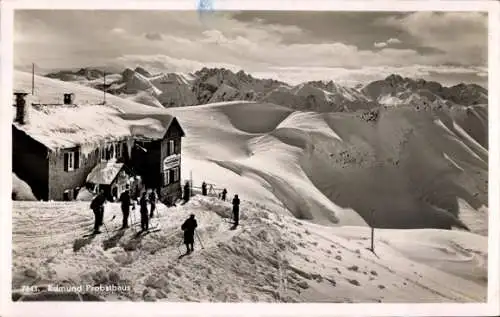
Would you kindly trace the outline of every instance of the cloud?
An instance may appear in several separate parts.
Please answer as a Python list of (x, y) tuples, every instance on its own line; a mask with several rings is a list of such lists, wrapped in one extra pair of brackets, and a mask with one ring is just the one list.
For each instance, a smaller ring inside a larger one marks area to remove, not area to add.
[(487, 78), (483, 76), (486, 68), (480, 67), (460, 67), (419, 65), (399, 66), (366, 66), (358, 68), (307, 66), (272, 66), (261, 64), (255, 64), (245, 67), (235, 64), (216, 62), (210, 63), (184, 58), (173, 58), (169, 56), (155, 54), (157, 55), (126, 55), (115, 60), (111, 66), (122, 69), (125, 67), (134, 68), (139, 65), (153, 72), (177, 72), (190, 73), (205, 67), (222, 67), (236, 72), (242, 69), (255, 77), (262, 78), (271, 78), (289, 83), (293, 85), (314, 80), (332, 80), (340, 84), (351, 86), (361, 83), (365, 84), (369, 82), (382, 79), (392, 74), (399, 74), (404, 77), (421, 78), (428, 80), (437, 80), (446, 85), (454, 85), (461, 81), (470, 82), (478, 82), (485, 85)]
[[(294, 80), (299, 77), (295, 76), (290, 67), (297, 67), (299, 76), (338, 78), (334, 72), (344, 73), (344, 69), (352, 69), (342, 80), (350, 76), (355, 79), (364, 78), (360, 72), (365, 71), (396, 68), (405, 71), (412, 69), (415, 64), (424, 67), (439, 67), (450, 64), (461, 65), (470, 60), (465, 57), (481, 54), (468, 43), (460, 43), (461, 36), (477, 45), (478, 39), (470, 39), (472, 33), (482, 35), (481, 27), (470, 27), (483, 20), (466, 16), (464, 24), (470, 28), (461, 28), (458, 16), (405, 14), (394, 17), (387, 16), (376, 21), (393, 31), (386, 33), (378, 33), (371, 38), (364, 33), (361, 38), (366, 45), (353, 45), (338, 40), (334, 37), (315, 41), (310, 32), (293, 25), (267, 24), (257, 18), (246, 22), (235, 20), (229, 12), (215, 12), (205, 15), (202, 20), (195, 12), (152, 12), (98, 11), (92, 14), (75, 10), (72, 14), (64, 15), (54, 12), (38, 12), (23, 16), (16, 13), (15, 64), (19, 66), (36, 61), (41, 67), (50, 68), (79, 67), (114, 63), (140, 65), (179, 70), (195, 70), (207, 65), (220, 66), (231, 69), (274, 74), (275, 69), (280, 69), (277, 76)], [(454, 25), (451, 29), (444, 24), (436, 21), (441, 16)], [(456, 51), (457, 43), (466, 48), (466, 52)], [(422, 51), (419, 47), (435, 47), (433, 51)], [(450, 37), (443, 39), (434, 34), (436, 32)], [(438, 24), (429, 30), (427, 24)], [(448, 33), (459, 32), (451, 37)], [(311, 76), (307, 75), (309, 71), (313, 72)]]
[(146, 33), (144, 36), (146, 39), (156, 41), (160, 41), (164, 38), (163, 37), (160, 33)]
[(375, 42), (374, 45), (374, 47), (378, 48), (382, 48), (387, 46), (387, 43), (385, 42)]
[(446, 54), (450, 63), (461, 63), (466, 60), (469, 64), (482, 65), (486, 64), (487, 56), (487, 16), (479, 12), (438, 12), (420, 11), (401, 17), (388, 17), (377, 20), (377, 23), (389, 26), (395, 27), (410, 34), (415, 40), (421, 46), (434, 48)]
[(374, 47), (379, 48), (383, 48), (389, 46), (391, 44), (401, 44), (402, 42), (402, 41), (396, 38), (391, 38), (384, 42), (376, 42), (374, 43)]
[(390, 67), (382, 66), (364, 67), (356, 69), (321, 67), (273, 67), (265, 71), (256, 71), (252, 73), (254, 76), (262, 78), (272, 78), (292, 84), (297, 84), (312, 80), (331, 80), (340, 84), (353, 87), (359, 83), (366, 84), (373, 81), (382, 79), (392, 74), (398, 74), (404, 77), (408, 77), (416, 79), (420, 78), (428, 80), (435, 80), (445, 85), (449, 86), (457, 84), (461, 82), (474, 82), (479, 83), (485, 86), (487, 78), (482, 77), (483, 73), (478, 69), (469, 69), (463, 73), (457, 71), (450, 77), (447, 67), (437, 67), (421, 65), (412, 65), (414, 66)]
[(125, 32), (125, 30), (121, 28), (113, 28), (111, 31), (111, 33), (118, 34), (124, 34)]
[(392, 44), (400, 44), (403, 42), (397, 38), (391, 38), (385, 43)]
[(124, 55), (109, 63), (107, 66), (122, 68), (135, 68), (136, 66), (140, 66), (150, 71), (159, 73), (160, 72), (182, 72), (187, 73), (196, 71), (204, 67), (217, 68), (225, 68), (237, 72), (242, 68), (234, 64), (222, 63), (215, 62), (209, 63), (196, 60), (192, 60), (184, 58), (175, 58), (165, 55), (155, 54), (157, 55)]

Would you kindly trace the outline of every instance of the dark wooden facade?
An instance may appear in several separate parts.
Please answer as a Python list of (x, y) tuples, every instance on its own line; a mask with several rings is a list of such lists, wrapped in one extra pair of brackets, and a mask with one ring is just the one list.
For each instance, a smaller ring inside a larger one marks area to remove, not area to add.
[[(170, 127), (167, 131), (165, 137), (162, 141), (161, 146), (160, 179), (160, 188), (159, 192), (162, 200), (165, 204), (169, 205), (182, 197), (181, 178), (181, 159), (182, 137), (184, 137), (184, 133), (180, 125), (176, 119), (174, 119)], [(165, 169), (165, 161), (167, 160), (173, 161), (170, 164), (170, 168)], [(173, 148), (169, 150), (169, 143), (173, 140)]]
[[(155, 189), (159, 194), (162, 201), (168, 205), (174, 202), (182, 196), (181, 189), (181, 161), (180, 159), (181, 155), (182, 139), (184, 133), (178, 121), (174, 119), (168, 129), (163, 139), (159, 140), (137, 140), (132, 152), (132, 158), (130, 164), (136, 174), (141, 175), (145, 187), (149, 189)], [(169, 169), (164, 170), (164, 161), (172, 158), (175, 161)], [(168, 178), (165, 174), (168, 173)]]
[(47, 200), (49, 197), (49, 172), (48, 149), (42, 144), (32, 138), (24, 132), (19, 130), (13, 125), (12, 128), (12, 136), (13, 140), (12, 145), (12, 164), (13, 172), (21, 179), (31, 186), (34, 195), (39, 199)]
[[(78, 190), (86, 185), (86, 177), (96, 165), (103, 160), (114, 158), (119, 162), (125, 163), (132, 173), (141, 177), (143, 186), (148, 189), (156, 189), (160, 196), (160, 200), (167, 203), (173, 202), (181, 197), (181, 177), (180, 170), (181, 138), (185, 135), (177, 120), (173, 118), (163, 138), (158, 140), (135, 139), (131, 152), (131, 156), (128, 155), (127, 144), (126, 140), (115, 142), (111, 148), (99, 148), (85, 157), (80, 152), (79, 147), (63, 149), (56, 151), (51, 151), (45, 146), (32, 138), (24, 132), (12, 125), (13, 145), (13, 171), (20, 178), (30, 185), (37, 199), (44, 200), (61, 200), (74, 199)], [(163, 168), (163, 162), (174, 155), (178, 155), (178, 171), (174, 173), (175, 167), (168, 171), (171, 175), (169, 184), (165, 183), (165, 178)]]

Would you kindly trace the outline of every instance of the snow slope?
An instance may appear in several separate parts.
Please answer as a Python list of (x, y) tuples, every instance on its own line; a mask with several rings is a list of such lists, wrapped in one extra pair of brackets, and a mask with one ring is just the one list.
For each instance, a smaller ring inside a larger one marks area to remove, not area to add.
[[(274, 203), (276, 198), (296, 217), (324, 224), (358, 225), (362, 223), (355, 214), (361, 215), (364, 221), (386, 228), (465, 228), (478, 223), (484, 224), (476, 232), (487, 233), (487, 213), (479, 212), (487, 207), (487, 151), (469, 137), (447, 112), (423, 112), (411, 108), (381, 109), (376, 116), (376, 121), (366, 120), (363, 113), (325, 114), (297, 112), (271, 104), (233, 102), (199, 106), (193, 112), (193, 108), (170, 108), (170, 112), (178, 117), (188, 136), (184, 142), (183, 176), (192, 171), (195, 184), (204, 180), (222, 186), (231, 183), (230, 193), (238, 193), (244, 197)], [(473, 208), (461, 208), (460, 199)], [(475, 209), (473, 217), (465, 215)], [(372, 222), (371, 215), (372, 210), (376, 213)]]
[[(361, 227), (328, 227), (316, 225), (287, 216), (280, 216), (253, 202), (242, 201), (242, 225), (235, 230), (229, 230), (230, 204), (210, 197), (195, 196), (187, 205), (167, 209), (162, 204), (158, 210), (159, 218), (153, 218), (153, 223), (161, 223), (163, 230), (135, 239), (133, 229), (118, 231), (121, 215), (118, 204), (110, 203), (106, 205), (105, 220), (111, 235), (104, 233), (96, 237), (82, 237), (92, 226), (93, 215), (88, 209), (88, 202), (58, 203), (15, 202), (13, 217), (13, 288), (17, 289), (22, 285), (53, 285), (66, 286), (89, 285), (130, 285), (130, 291), (91, 293), (106, 300), (236, 302), (242, 301), (323, 302), (477, 302), (486, 300), (487, 238), (462, 231), (422, 230), (376, 230), (375, 255), (369, 251), (369, 229)], [(195, 214), (199, 224), (198, 232), (204, 248), (196, 240), (194, 254), (178, 259), (182, 250), (180, 225), (191, 213)], [(138, 219), (138, 211), (134, 210), (134, 218)], [(14, 299), (22, 294), (14, 291)], [(48, 294), (41, 294), (40, 298), (49, 298)]]

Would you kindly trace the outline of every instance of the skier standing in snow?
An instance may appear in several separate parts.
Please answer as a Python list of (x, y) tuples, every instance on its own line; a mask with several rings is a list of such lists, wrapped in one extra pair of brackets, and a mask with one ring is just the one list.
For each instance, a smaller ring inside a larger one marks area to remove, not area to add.
[(93, 199), (90, 206), (94, 213), (95, 217), (94, 232), (92, 233), (97, 234), (102, 233), (98, 230), (103, 223), (104, 209), (104, 205), (106, 201), (105, 195), (104, 194), (104, 190), (101, 189), (99, 194)]
[(239, 210), (240, 200), (237, 194), (234, 197), (232, 202), (233, 206), (233, 215), (234, 227), (237, 227), (239, 223)]
[(224, 202), (226, 199), (227, 192), (226, 188), (224, 188), (221, 194), (221, 198)]
[(150, 218), (153, 218), (154, 213), (156, 206), (157, 197), (156, 193), (154, 189), (152, 189), (150, 195), (149, 193), (150, 209)]
[(187, 251), (186, 253), (189, 254), (194, 251), (194, 238), (195, 230), (197, 227), (197, 222), (194, 214), (191, 214), (189, 218), (182, 224), (181, 228), (184, 232), (184, 244), (186, 245)]
[(128, 221), (129, 216), (130, 212), (130, 208), (131, 204), (132, 206), (133, 211), (135, 209), (135, 205), (132, 201), (130, 194), (130, 192), (129, 185), (127, 185), (125, 190), (120, 196), (119, 200), (121, 203), (121, 208), (123, 216), (122, 226), (121, 229), (124, 229), (129, 228)]
[(184, 192), (183, 199), (185, 203), (189, 201), (190, 197), (190, 188), (189, 183), (190, 182), (186, 181), (184, 187)]
[(140, 205), (141, 223), (141, 227), (142, 231), (147, 231), (149, 228), (148, 209), (147, 206), (148, 199), (147, 201), (147, 193), (145, 190), (142, 194), (140, 201)]
[(207, 185), (204, 181), (202, 184), (202, 195), (205, 196), (207, 195)]

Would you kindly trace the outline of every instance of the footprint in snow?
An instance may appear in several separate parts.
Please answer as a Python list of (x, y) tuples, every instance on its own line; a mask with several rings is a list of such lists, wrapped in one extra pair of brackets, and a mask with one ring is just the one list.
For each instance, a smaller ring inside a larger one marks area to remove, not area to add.
[(360, 285), (359, 281), (358, 281), (354, 279), (346, 279), (349, 283), (356, 286), (360, 286)]

